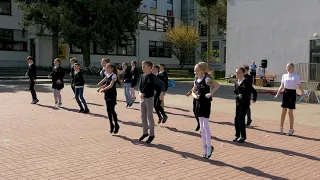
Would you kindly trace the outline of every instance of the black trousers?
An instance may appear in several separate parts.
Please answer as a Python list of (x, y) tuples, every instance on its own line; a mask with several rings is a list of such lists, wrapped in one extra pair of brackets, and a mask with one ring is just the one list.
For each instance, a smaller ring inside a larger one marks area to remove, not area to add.
[(73, 79), (71, 82), (71, 88), (75, 95), (75, 87), (73, 85)]
[(253, 83), (255, 86), (256, 82), (256, 72), (250, 72), (250, 74), (253, 80)]
[(240, 104), (238, 105), (237, 103), (236, 108), (236, 114), (234, 122), (235, 130), (236, 131), (235, 136), (237, 137), (241, 137), (246, 138), (246, 130), (245, 121), (245, 117), (247, 113), (247, 111), (249, 107), (249, 105), (244, 105)]
[(160, 97), (156, 95), (155, 97), (154, 95), (154, 108), (157, 114), (159, 119), (162, 119), (163, 117), (167, 117), (166, 112), (165, 114), (164, 109), (161, 105), (161, 101), (162, 102), (160, 99)]
[(196, 99), (193, 99), (193, 112), (196, 119), (199, 124), (199, 119), (197, 113), (196, 105), (197, 105), (196, 103)]
[[(110, 127), (119, 126), (118, 123), (117, 113), (115, 111), (116, 102), (112, 100), (106, 100), (107, 110), (109, 120), (110, 124)], [(114, 125), (113, 123), (114, 120)]]
[(33, 80), (29, 80), (29, 89), (31, 93), (32, 97), (33, 102), (34, 101), (37, 100), (37, 96), (34, 88), (35, 82)]

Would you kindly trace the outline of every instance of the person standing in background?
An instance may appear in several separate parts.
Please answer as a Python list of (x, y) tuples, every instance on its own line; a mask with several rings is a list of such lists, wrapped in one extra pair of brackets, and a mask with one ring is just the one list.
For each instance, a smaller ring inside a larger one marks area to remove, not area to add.
[(72, 78), (71, 83), (71, 87), (73, 91), (74, 95), (75, 93), (75, 87), (73, 86), (74, 82), (74, 77), (75, 73), (74, 75), (75, 69), (74, 68), (74, 64), (78, 62), (76, 59), (77, 58), (71, 58), (70, 61), (70, 65), (71, 65), (70, 69), (71, 69), (70, 75)]
[(253, 62), (252, 60), (252, 64), (250, 66), (250, 74), (253, 80), (253, 83), (255, 86), (256, 82), (256, 73), (257, 67), (254, 60)]
[(132, 61), (131, 64), (131, 74), (132, 78), (131, 82), (130, 93), (132, 97), (134, 103), (135, 99), (136, 101), (135, 88), (137, 85), (139, 73), (137, 66), (137, 62), (136, 61)]
[(26, 60), (28, 64), (28, 70), (26, 74), (29, 78), (29, 89), (31, 93), (32, 97), (32, 101), (31, 104), (35, 104), (39, 102), (39, 99), (38, 101), (36, 93), (34, 89), (35, 82), (37, 78), (36, 71), (36, 67), (31, 56), (28, 56)]

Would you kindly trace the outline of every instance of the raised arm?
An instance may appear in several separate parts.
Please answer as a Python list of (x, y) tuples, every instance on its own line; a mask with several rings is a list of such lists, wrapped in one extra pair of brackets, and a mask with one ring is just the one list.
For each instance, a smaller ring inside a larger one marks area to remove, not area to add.
[(220, 88), (220, 84), (212, 79), (210, 79), (207, 84), (210, 86), (210, 93), (212, 97), (214, 93)]

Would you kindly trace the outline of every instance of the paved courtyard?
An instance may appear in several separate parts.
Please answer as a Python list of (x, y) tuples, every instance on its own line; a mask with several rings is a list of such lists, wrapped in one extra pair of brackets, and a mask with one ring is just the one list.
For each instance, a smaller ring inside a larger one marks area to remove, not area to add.
[[(75, 112), (78, 108), (68, 84), (62, 92), (63, 107), (59, 109), (53, 108), (53, 96), (49, 85), (36, 85), (40, 102), (36, 105), (30, 105), (31, 97), (26, 84), (12, 85), (0, 85), (0, 179), (18, 179), (61, 179), (65, 180), (82, 179), (117, 179), (140, 180), (165, 179), (169, 180), (182, 179), (320, 179), (320, 105), (314, 104), (298, 103), (296, 113), (295, 136), (290, 137), (279, 134), (280, 99), (275, 101), (272, 95), (264, 94), (259, 94), (257, 103), (252, 106), (253, 124), (247, 130), (248, 142), (241, 144), (231, 142), (234, 135), (233, 120), (235, 103), (232, 94), (232, 86), (224, 84), (217, 94), (212, 103), (212, 113), (210, 126), (212, 134), (212, 140), (215, 150), (211, 158), (207, 160), (202, 158), (202, 147), (199, 132), (195, 132), (196, 123), (192, 111), (192, 99), (183, 95), (191, 87), (190, 83), (180, 83), (176, 89), (170, 89), (168, 94), (165, 98), (166, 110), (170, 116), (167, 123), (155, 126), (156, 137), (152, 145), (146, 145), (137, 141), (142, 132), (139, 108), (139, 104), (135, 104), (126, 110), (122, 88), (118, 90), (118, 97), (119, 101), (116, 109), (120, 120), (120, 130), (118, 135), (110, 135), (103, 94), (97, 93), (94, 85), (89, 85), (85, 90), (85, 96), (92, 114), (79, 114)], [(288, 124), (286, 120), (285, 131), (288, 131)]]

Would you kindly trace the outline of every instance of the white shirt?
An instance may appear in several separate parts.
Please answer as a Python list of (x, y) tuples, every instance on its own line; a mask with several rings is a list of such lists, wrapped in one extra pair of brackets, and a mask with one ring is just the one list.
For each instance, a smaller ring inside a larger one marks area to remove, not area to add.
[(244, 77), (239, 81), (236, 83), (239, 85), (244, 81), (245, 77)]
[[(211, 79), (209, 78), (211, 77), (206, 77), (205, 80), (206, 85), (209, 81)], [(202, 78), (198, 78), (195, 80), (199, 83), (204, 79)], [(194, 86), (196, 86), (195, 83), (194, 81)]]
[(112, 73), (110, 74), (106, 74), (106, 78), (110, 78), (108, 77), (112, 76), (112, 80), (113, 79), (117, 78), (116, 74)]
[(27, 64), (30, 66), (34, 63), (29, 63), (31, 64)]
[(289, 89), (296, 90), (297, 86), (297, 85), (301, 84), (301, 81), (299, 75), (292, 73), (293, 74), (286, 73), (288, 74), (283, 74), (281, 82), (282, 83), (284, 84), (284, 88)]

